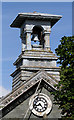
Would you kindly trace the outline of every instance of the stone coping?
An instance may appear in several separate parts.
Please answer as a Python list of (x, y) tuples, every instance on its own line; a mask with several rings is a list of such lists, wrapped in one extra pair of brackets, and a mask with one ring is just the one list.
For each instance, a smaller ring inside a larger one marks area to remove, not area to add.
[[(48, 77), (48, 74), (44, 71), (38, 71), (38, 72), (34, 74), (34, 75), (30, 77), (28, 81), (25, 83), (24, 82), (19, 86), (20, 87), (10, 93), (2, 99), (2, 104), (6, 104), (4, 106), (8, 105), (10, 103), (14, 100), (19, 96), (22, 94), (24, 93), (22, 92), (24, 92), (28, 89), (29, 89), (30, 86), (31, 87), (40, 81), (41, 78), (43, 80), (48, 84), (54, 89), (56, 89), (54, 86), (55, 83), (56, 85), (56, 82), (54, 78), (50, 75)], [(29, 85), (29, 87), (27, 86)]]
[(21, 28), (21, 24), (22, 26), (23, 22), (26, 22), (24, 21), (28, 19), (29, 20), (34, 20), (47, 21), (51, 21), (51, 27), (59, 20), (61, 20), (59, 19), (63, 17), (60, 15), (47, 14), (43, 13), (39, 13), (35, 12), (37, 13), (19, 13), (15, 19), (10, 26), (11, 27)]

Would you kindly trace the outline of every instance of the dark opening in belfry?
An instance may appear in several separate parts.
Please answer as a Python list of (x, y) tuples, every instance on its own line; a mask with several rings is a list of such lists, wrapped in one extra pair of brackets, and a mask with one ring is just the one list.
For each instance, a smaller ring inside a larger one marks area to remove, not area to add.
[(43, 45), (41, 46), (44, 47), (44, 32), (42, 31), (44, 31), (43, 27), (39, 26), (34, 26), (32, 30), (32, 39), (30, 40), (34, 41), (35, 44)]

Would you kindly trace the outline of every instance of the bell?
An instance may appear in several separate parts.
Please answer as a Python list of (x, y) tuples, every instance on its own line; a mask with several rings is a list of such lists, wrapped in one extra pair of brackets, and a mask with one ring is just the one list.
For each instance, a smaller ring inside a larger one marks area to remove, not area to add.
[(32, 40), (35, 41), (33, 42), (39, 41), (38, 36), (38, 34), (33, 34)]

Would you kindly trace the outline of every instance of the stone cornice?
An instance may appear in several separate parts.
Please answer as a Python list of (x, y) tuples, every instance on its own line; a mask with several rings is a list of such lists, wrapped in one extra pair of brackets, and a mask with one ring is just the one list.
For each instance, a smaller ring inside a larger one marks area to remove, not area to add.
[(40, 52), (36, 51), (31, 51), (31, 53), (27, 52), (24, 52), (24, 54), (20, 54), (20, 55), (17, 59), (13, 64), (15, 65), (20, 61), (23, 59), (34, 59), (43, 60), (41, 59), (46, 60), (56, 60), (57, 62), (58, 57), (55, 56), (55, 54), (48, 52), (43, 52), (45, 53), (38, 51)]
[(51, 27), (59, 20), (63, 17), (60, 15), (44, 14), (45, 13), (19, 13), (18, 15), (11, 25), (9, 26), (14, 27), (20, 28), (23, 23), (26, 19), (31, 20), (35, 20), (33, 19), (37, 20), (46, 21), (51, 21)]
[(26, 66), (22, 65), (22, 66), (16, 69), (10, 76), (14, 76), (14, 74), (18, 74), (16, 73), (22, 70), (30, 70), (34, 71), (37, 70), (35, 71), (42, 70), (48, 71), (46, 70), (51, 71), (60, 71), (60, 67), (41, 67), (31, 66), (33, 67), (29, 66)]

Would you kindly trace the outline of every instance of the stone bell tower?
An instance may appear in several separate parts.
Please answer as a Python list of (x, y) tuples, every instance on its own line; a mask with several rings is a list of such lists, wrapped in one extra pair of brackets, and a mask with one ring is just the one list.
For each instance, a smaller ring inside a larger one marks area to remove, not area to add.
[[(35, 71), (39, 70), (43, 69), (44, 71), (48, 66), (51, 67), (53, 66), (56, 67), (56, 62), (57, 58), (50, 50), (50, 37), (51, 29), (56, 22), (62, 17), (58, 15), (56, 15), (46, 14), (34, 12), (35, 13), (19, 13), (18, 15), (11, 25), (10, 25), (11, 27), (20, 28), (20, 36), (22, 43), (22, 52), (20, 56), (18, 58), (14, 63), (15, 66), (16, 64), (16, 68), (23, 67), (25, 69), (26, 66), (28, 68), (28, 72), (26, 69), (26, 77), (25, 74), (22, 74), (21, 76), (22, 82), (19, 78), (19, 80), (18, 84), (23, 82), (22, 81), (24, 80), (29, 76), (30, 78), (30, 74), (33, 72), (37, 72)], [(17, 86), (15, 78), (16, 74), (14, 74), (14, 73), (10, 75), (13, 77), (13, 81), (12, 88), (14, 88), (14, 86)], [(34, 71), (31, 71), (32, 68)], [(19, 71), (22, 72), (22, 71), (23, 70)], [(28, 73), (28, 76), (27, 75)]]
[[(50, 50), (50, 36), (51, 28), (57, 20), (54, 20), (53, 16), (47, 16), (47, 17), (43, 14), (38, 13), (34, 12), (35, 13), (22, 13), (18, 14), (17, 18), (15, 19), (11, 25), (11, 27), (15, 27), (20, 28), (20, 36), (22, 40), (22, 51), (28, 50), (32, 50), (36, 49), (40, 50), (44, 49), (45, 50)], [(58, 21), (60, 17), (61, 16), (58, 16)], [(32, 42), (33, 40), (33, 44)]]
[(53, 53), (50, 49), (50, 37), (51, 29), (53, 26), (62, 16), (58, 15), (46, 14), (34, 12), (32, 13), (19, 13), (11, 25), (10, 24), (11, 27), (20, 28), (20, 36), (22, 44), (22, 48), (21, 53), (18, 57), (18, 59), (13, 63), (16, 67), (16, 70), (10, 75), (13, 77), (12, 88), (12, 92), (4, 98), (3, 97), (2, 103), (4, 106), (2, 110), (3, 110), (3, 117), (8, 118), (40, 118), (45, 116), (48, 118), (59, 118), (61, 115), (59, 109), (58, 111), (58, 106), (54, 105), (53, 102), (53, 97), (55, 97), (51, 95), (51, 91), (55, 90), (57, 89), (53, 86), (60, 80), (59, 72), (60, 68), (56, 66), (57, 57)]

